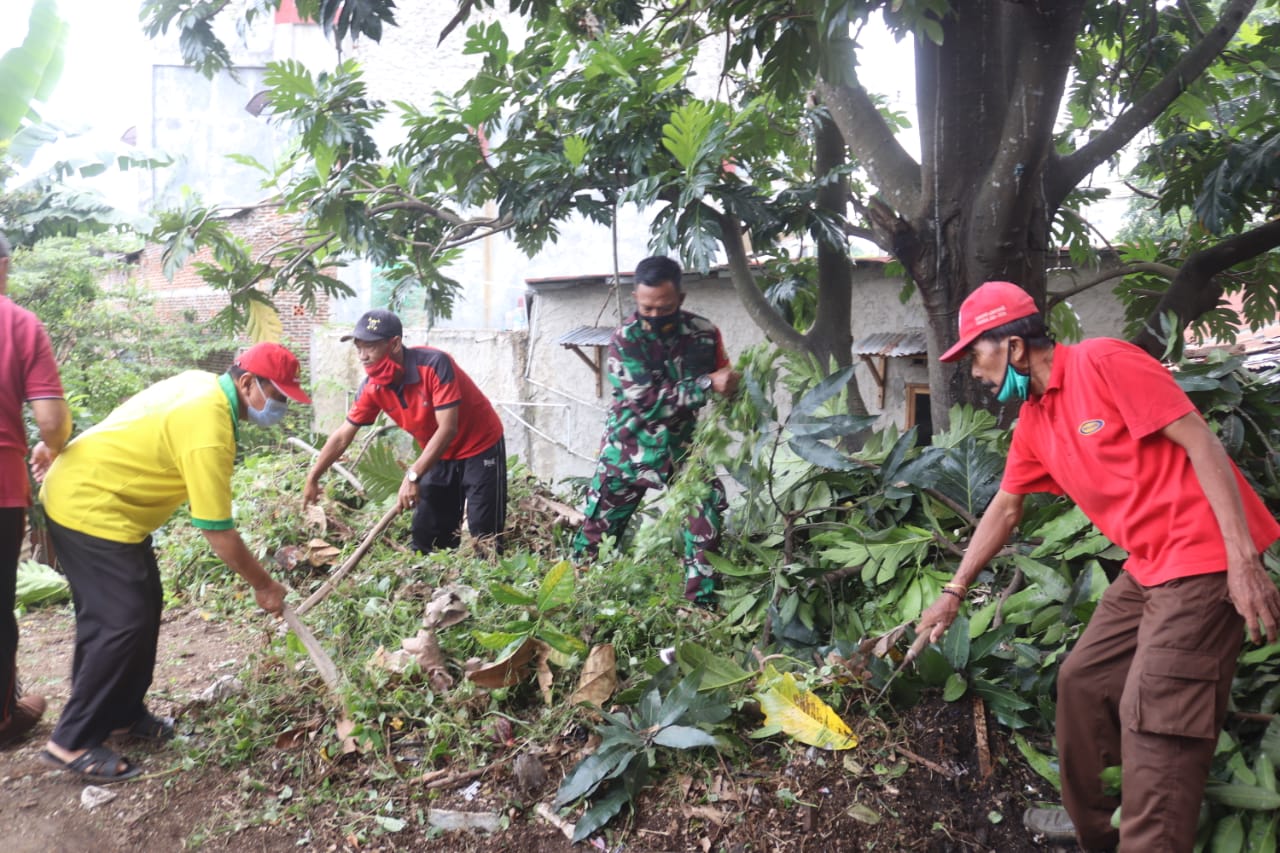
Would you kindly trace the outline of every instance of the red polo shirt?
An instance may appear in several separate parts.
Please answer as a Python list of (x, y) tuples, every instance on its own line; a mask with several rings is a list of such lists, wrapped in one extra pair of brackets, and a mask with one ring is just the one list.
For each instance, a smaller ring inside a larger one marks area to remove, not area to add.
[[(1101, 338), (1055, 347), (1050, 379), (1044, 394), (1023, 403), (1015, 430), (1001, 488), (1016, 495), (1040, 491), (1069, 495), (1107, 537), (1130, 553), (1124, 568), (1143, 586), (1154, 586), (1176, 578), (1226, 570), (1226, 553), (1222, 533), (1185, 450), (1159, 433), (1166, 425), (1197, 409), (1162, 364), (1140, 349), (1123, 341)], [(1233, 469), (1255, 546), (1262, 552), (1280, 536), (1280, 527), (1233, 463)]]
[(355, 426), (371, 426), (379, 413), (385, 411), (392, 420), (412, 435), (424, 447), (438, 428), (435, 411), (459, 406), (458, 433), (441, 458), (449, 460), (467, 459), (486, 451), (503, 437), (503, 427), (491, 404), (466, 373), (461, 370), (447, 353), (431, 347), (404, 348), (404, 378), (399, 386), (382, 386), (366, 380), (361, 385), (346, 419)]
[(26, 507), (29, 503), (29, 483), (26, 465), (27, 444), (23, 413), (23, 402), (36, 399), (59, 399), (64, 396), (48, 335), (34, 314), (18, 306), (5, 296), (0, 296), (0, 507)]

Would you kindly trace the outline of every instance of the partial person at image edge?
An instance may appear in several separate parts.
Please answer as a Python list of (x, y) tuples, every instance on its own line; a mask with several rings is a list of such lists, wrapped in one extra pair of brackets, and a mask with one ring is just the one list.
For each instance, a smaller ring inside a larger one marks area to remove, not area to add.
[[(940, 357), (948, 363), (970, 354), (972, 375), (995, 391), (1000, 402), (1022, 401), (1000, 489), (984, 512), (955, 575), (921, 617), (916, 629), (936, 642), (955, 619), (968, 586), (1005, 543), (1021, 519), (1025, 496), (1035, 491), (1068, 495), (1110, 540), (1130, 553), (1122, 573), (1105, 591), (1084, 632), (1058, 670), (1056, 730), (1066, 821), (1060, 810), (1030, 809), (1024, 820), (1032, 830), (1073, 832), (1084, 850), (1192, 851), (1203, 793), (1227, 706), (1243, 633), (1275, 642), (1280, 621), (1280, 593), (1262, 565), (1260, 554), (1280, 538), (1280, 527), (1167, 369), (1143, 350), (1123, 341), (1098, 337), (1073, 345), (1054, 344), (1034, 300), (1014, 283), (986, 282), (960, 306), (958, 343)], [(1122, 797), (1107, 795), (1099, 774), (1114, 763), (1123, 764)], [(1115, 807), (1121, 806), (1120, 829), (1110, 826)]]
[(0, 234), (0, 747), (16, 743), (28, 735), (44, 714), (46, 702), (42, 695), (22, 693), (18, 683), (16, 661), (19, 633), (15, 615), (17, 571), (26, 524), (26, 509), (30, 504), (30, 484), (27, 472), (27, 434), (23, 414), (23, 402), (30, 404), (41, 439), (34, 462), (45, 467), (61, 451), (71, 431), (71, 420), (48, 334), (35, 315), (13, 303), (6, 295), (11, 248), (5, 236)]

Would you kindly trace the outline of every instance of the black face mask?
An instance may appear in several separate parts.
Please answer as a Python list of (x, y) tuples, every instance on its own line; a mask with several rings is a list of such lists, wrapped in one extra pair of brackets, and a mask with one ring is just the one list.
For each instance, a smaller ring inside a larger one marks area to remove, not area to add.
[(651, 332), (660, 336), (668, 336), (675, 333), (679, 327), (680, 309), (675, 310), (667, 314), (641, 317), (647, 328)]

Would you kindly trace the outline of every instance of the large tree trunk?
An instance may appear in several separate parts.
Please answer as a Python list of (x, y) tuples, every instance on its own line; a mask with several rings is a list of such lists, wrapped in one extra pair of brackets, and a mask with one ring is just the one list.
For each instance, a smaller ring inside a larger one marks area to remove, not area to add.
[(1082, 2), (1062, 2), (1041, 7), (1010, 4), (978, 4), (950, 19), (943, 44), (917, 43), (917, 74), (923, 156), (920, 207), (906, 217), (917, 238), (918, 256), (902, 260), (919, 287), (929, 320), (930, 385), (934, 424), (946, 425), (950, 407), (959, 401), (993, 405), (987, 393), (972, 380), (964, 363), (942, 364), (936, 359), (956, 338), (959, 305), (982, 281), (1007, 280), (1022, 286), (1043, 306), (1051, 211), (1043, 189), (1046, 159), (1052, 151), (1052, 132), (1069, 69)]
[[(852, 301), (852, 269), (845, 246), (833, 246), (822, 240), (818, 240), (818, 293), (815, 322), (805, 336), (807, 347), (824, 366), (846, 367), (852, 363), (852, 340), (851, 323)], [(819, 118), (815, 128), (815, 175), (826, 175), (846, 163), (847, 151), (838, 129), (832, 122)], [(817, 207), (836, 216), (842, 215), (848, 199), (848, 182), (842, 178), (822, 186), (817, 195)], [(856, 379), (851, 378), (848, 397), (848, 407), (851, 414), (867, 414)]]
[(956, 5), (940, 22), (945, 33), (940, 45), (921, 39), (916, 44), (918, 122), (922, 155), (918, 164), (898, 142), (854, 74), (852, 56), (833, 64), (834, 70), (816, 86), (850, 149), (878, 189), (867, 210), (879, 242), (892, 250), (917, 285), (927, 312), (930, 383), (935, 428), (945, 429), (949, 407), (958, 401), (994, 405), (989, 396), (970, 380), (963, 365), (942, 365), (936, 358), (957, 339), (957, 311), (964, 298), (984, 280), (1009, 280), (1023, 286), (1044, 307), (1047, 262), (1051, 252), (1050, 225), (1060, 205), (1079, 182), (1147, 127), (1221, 53), (1256, 0), (1226, 0), (1217, 23), (1167, 72), (1110, 124), (1071, 154), (1058, 155), (1053, 134), (1087, 4), (1082, 0), (1043, 3), (974, 0)]

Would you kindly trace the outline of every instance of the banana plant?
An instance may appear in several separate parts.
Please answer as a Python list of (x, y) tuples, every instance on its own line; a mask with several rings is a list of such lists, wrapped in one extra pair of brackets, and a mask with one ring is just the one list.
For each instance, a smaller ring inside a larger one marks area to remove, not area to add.
[(27, 119), (32, 115), (34, 102), (46, 102), (61, 76), (68, 25), (58, 14), (55, 0), (35, 0), (29, 17), (27, 34), (22, 44), (6, 52), (0, 59), (0, 144), (12, 140)]

